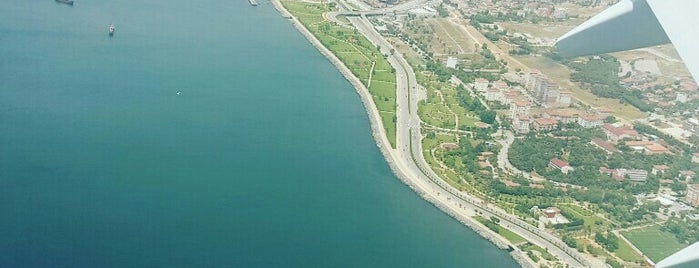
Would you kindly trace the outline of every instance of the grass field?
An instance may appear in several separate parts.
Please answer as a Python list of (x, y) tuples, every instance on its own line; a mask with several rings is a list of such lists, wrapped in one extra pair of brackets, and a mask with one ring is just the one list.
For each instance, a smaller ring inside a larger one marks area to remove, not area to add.
[(620, 103), (618, 99), (603, 98), (597, 97), (588, 90), (581, 89), (577, 84), (570, 82), (570, 75), (571, 71), (565, 66), (546, 57), (540, 56), (534, 57), (530, 56), (515, 57), (524, 64), (532, 68), (539, 69), (552, 80), (557, 83), (560, 87), (568, 89), (576, 99), (578, 99), (588, 105), (595, 107), (605, 107), (611, 109), (615, 115), (624, 119), (629, 120), (639, 119), (644, 117), (644, 113), (632, 106)]
[(625, 261), (630, 262), (635, 262), (642, 261), (645, 259), (644, 258), (631, 248), (631, 246), (623, 240), (621, 238), (619, 241), (619, 247), (615, 253), (615, 255)]
[[(327, 48), (340, 59), (343, 63), (368, 89), (379, 111), (384, 128), (391, 146), (395, 148), (396, 138), (396, 126), (394, 118), (396, 114), (396, 78), (391, 66), (376, 47), (366, 38), (354, 30), (335, 25), (325, 19), (322, 14), (331, 10), (325, 5), (295, 1), (281, 1), (285, 8), (294, 16)], [(370, 84), (369, 79), (373, 62), (375, 64)]]
[(621, 234), (630, 241), (640, 250), (653, 261), (657, 262), (681, 249), (685, 246), (677, 241), (673, 234), (666, 232), (660, 230), (660, 226), (656, 225), (623, 233)]

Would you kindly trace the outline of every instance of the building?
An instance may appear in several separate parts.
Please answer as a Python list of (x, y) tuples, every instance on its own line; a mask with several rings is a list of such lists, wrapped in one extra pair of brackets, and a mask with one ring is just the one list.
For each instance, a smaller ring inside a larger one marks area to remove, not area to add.
[(670, 153), (670, 150), (667, 148), (659, 144), (655, 143), (648, 145), (646, 145), (644, 149), (644, 153), (648, 155), (661, 154), (666, 154)]
[(544, 131), (550, 131), (556, 128), (557, 124), (558, 123), (556, 119), (552, 118), (536, 118), (538, 119), (534, 119), (533, 126), (533, 127), (537, 132)]
[(603, 124), (602, 129), (606, 135), (608, 140), (615, 143), (622, 139), (628, 138), (632, 139), (636, 139), (639, 137), (639, 133), (632, 128), (631, 126), (627, 126), (617, 127), (613, 125), (609, 124)]
[(699, 206), (699, 184), (693, 184), (687, 186), (687, 192), (685, 197), (685, 201), (689, 204), (693, 206)]
[(687, 181), (689, 182), (697, 174), (693, 171), (689, 170), (683, 170), (679, 172), (679, 177), (678, 179)]
[(572, 93), (568, 91), (559, 91), (558, 98), (556, 105), (558, 107), (570, 107), (570, 106), (572, 103)]
[(509, 89), (509, 87), (506, 82), (502, 81), (503, 80), (498, 80), (493, 83), (493, 87), (499, 90), (503, 91)]
[(553, 118), (557, 120), (561, 123), (563, 124), (567, 124), (577, 122), (577, 118), (576, 113), (569, 109), (548, 109), (543, 115), (544, 117)]
[(591, 140), (591, 144), (592, 144), (599, 148), (603, 150), (608, 154), (612, 154), (618, 151), (614, 145), (608, 142), (598, 138), (594, 138)]
[(512, 101), (510, 108), (510, 112), (509, 114), (512, 119), (516, 118), (520, 115), (528, 115), (529, 113), (530, 108), (530, 104), (528, 101), (524, 100), (517, 100), (513, 102)]
[(530, 129), (530, 123), (529, 116), (526, 114), (521, 114), (519, 115), (513, 119), (513, 124), (512, 126), (515, 132), (519, 134), (524, 134), (529, 133)]
[(699, 120), (695, 118), (689, 118), (688, 120), (684, 121), (683, 128), (688, 131), (693, 133), (695, 135), (699, 135)]
[(569, 163), (557, 158), (552, 158), (549, 163), (548, 166), (551, 168), (560, 170), (563, 174), (568, 174), (569, 172), (574, 170), (574, 168), (569, 165)]
[(669, 170), (669, 166), (665, 165), (654, 165), (651, 171), (651, 172), (653, 175), (664, 174)]
[(542, 211), (544, 215), (548, 218), (554, 218), (560, 213), (560, 209), (559, 209), (555, 207), (550, 207), (543, 210)]
[(592, 114), (584, 114), (579, 116), (577, 123), (584, 128), (593, 128), (602, 125), (602, 120), (599, 116)]
[(616, 168), (617, 174), (623, 178), (628, 178), (632, 182), (645, 183), (647, 179), (648, 173), (646, 170), (634, 169), (629, 169), (619, 168), (621, 169), (617, 169)]
[(503, 96), (501, 91), (499, 89), (490, 87), (492, 88), (490, 88), (487, 89), (485, 96), (486, 101), (497, 101), (502, 102), (502, 100)]
[(474, 88), (478, 91), (485, 92), (488, 88), (489, 81), (487, 79), (481, 78), (476, 78), (474, 84)]
[(449, 68), (456, 69), (457, 62), (457, 58), (455, 57), (448, 57), (446, 61), (446, 67)]
[(647, 179), (648, 173), (647, 171), (638, 169), (627, 169), (623, 168), (615, 169), (609, 169), (605, 167), (600, 167), (599, 169), (600, 173), (609, 175), (614, 179), (620, 182), (625, 180), (627, 177), (630, 182), (645, 183)]

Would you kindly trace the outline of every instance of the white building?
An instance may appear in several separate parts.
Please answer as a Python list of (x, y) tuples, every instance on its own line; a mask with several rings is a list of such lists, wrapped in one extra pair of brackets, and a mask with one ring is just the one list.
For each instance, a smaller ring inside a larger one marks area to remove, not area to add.
[(584, 114), (579, 116), (578, 121), (577, 121), (579, 125), (585, 128), (592, 128), (601, 126), (603, 122), (601, 118), (599, 116), (591, 114)]
[(512, 102), (510, 106), (510, 117), (514, 119), (515, 118), (516, 118), (520, 115), (528, 115), (529, 113), (530, 108), (530, 104), (528, 101), (524, 100), (517, 100), (513, 102)]
[(457, 62), (457, 58), (455, 57), (448, 57), (446, 61), (446, 67), (449, 68), (456, 69)]
[(488, 89), (489, 80), (482, 78), (476, 78), (474, 83), (474, 87), (477, 91), (484, 92)]

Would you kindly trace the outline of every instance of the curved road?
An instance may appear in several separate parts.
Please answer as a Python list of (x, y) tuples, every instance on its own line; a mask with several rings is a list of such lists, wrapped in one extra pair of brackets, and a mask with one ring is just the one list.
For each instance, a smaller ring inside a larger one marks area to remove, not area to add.
[(436, 174), (429, 167), (422, 154), (422, 148), (420, 128), (420, 120), (417, 113), (418, 92), (419, 88), (414, 73), (404, 58), (397, 52), (391, 55), (390, 52), (393, 47), (376, 31), (364, 15), (346, 17), (354, 26), (375, 45), (380, 46), (382, 53), (388, 55), (388, 61), (396, 69), (397, 79), (396, 99), (397, 105), (397, 126), (396, 149), (388, 149), (391, 159), (400, 171), (418, 187), (437, 202), (462, 215), (469, 216), (466, 212), (466, 207), (481, 211), (485, 217), (496, 216), (501, 219), (501, 225), (522, 236), (531, 242), (544, 248), (570, 267), (605, 267), (598, 259), (589, 259), (563, 243), (560, 239), (545, 231), (531, 225), (507, 213), (502, 209), (486, 203), (479, 199), (464, 193), (447, 184)]

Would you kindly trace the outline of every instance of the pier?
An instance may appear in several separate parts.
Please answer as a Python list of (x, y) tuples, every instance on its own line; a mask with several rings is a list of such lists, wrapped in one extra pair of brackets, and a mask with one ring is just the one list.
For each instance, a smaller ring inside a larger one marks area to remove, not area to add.
[(258, 4), (256, 0), (248, 0), (251, 5), (253, 6), (257, 6)]

